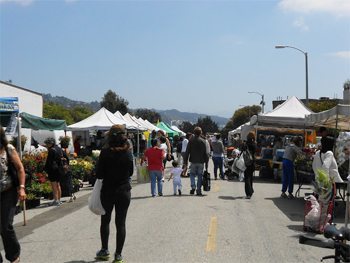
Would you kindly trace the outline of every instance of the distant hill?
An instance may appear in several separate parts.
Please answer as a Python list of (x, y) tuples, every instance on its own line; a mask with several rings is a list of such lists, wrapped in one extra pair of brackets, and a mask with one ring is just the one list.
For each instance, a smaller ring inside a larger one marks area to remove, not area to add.
[(73, 108), (79, 106), (84, 106), (89, 108), (93, 111), (95, 112), (99, 110), (100, 108), (100, 103), (96, 101), (87, 103), (87, 102), (76, 101), (62, 96), (53, 96), (50, 94), (43, 94), (44, 103), (45, 102), (53, 102), (61, 105), (67, 108)]
[(198, 119), (198, 118), (202, 118), (207, 116), (211, 117), (212, 120), (217, 123), (219, 127), (223, 126), (228, 122), (228, 118), (221, 117), (213, 115), (202, 114), (186, 112), (181, 112), (175, 109), (170, 109), (172, 110), (154, 110), (157, 111), (161, 116), (163, 121), (169, 123), (172, 121), (178, 121), (176, 120), (183, 121), (187, 121), (193, 123), (197, 123)]
[[(175, 109), (167, 110), (162, 110), (152, 109), (160, 114), (163, 121), (170, 124), (172, 120), (174, 125), (174, 121), (187, 121), (192, 123), (196, 123), (199, 117), (204, 118), (202, 117), (210, 116), (213, 121), (217, 123), (219, 127), (223, 127), (227, 122), (229, 118), (219, 117), (220, 116), (202, 114), (185, 112), (181, 112)], [(73, 108), (77, 106), (84, 106), (89, 108), (96, 113), (100, 108), (100, 103), (96, 101), (87, 103), (88, 102), (77, 101), (61, 96), (53, 96), (50, 94), (43, 94), (44, 102), (53, 102), (61, 105), (67, 108)]]

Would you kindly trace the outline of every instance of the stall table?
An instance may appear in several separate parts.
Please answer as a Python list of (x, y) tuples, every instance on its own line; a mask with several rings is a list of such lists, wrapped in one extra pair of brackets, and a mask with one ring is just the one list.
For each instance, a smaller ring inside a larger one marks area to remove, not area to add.
[(295, 193), (296, 196), (300, 196), (300, 190), (304, 183), (305, 183), (306, 179), (310, 182), (315, 180), (315, 174), (312, 172), (304, 171), (300, 170), (296, 170), (297, 180), (298, 184), (298, 188), (296, 192)]

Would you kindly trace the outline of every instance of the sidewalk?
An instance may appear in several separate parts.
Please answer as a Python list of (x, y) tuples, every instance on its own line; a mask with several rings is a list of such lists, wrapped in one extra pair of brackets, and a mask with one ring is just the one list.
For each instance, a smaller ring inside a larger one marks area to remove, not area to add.
[[(52, 210), (56, 209), (60, 209), (73, 204), (83, 197), (91, 193), (92, 189), (91, 185), (85, 184), (84, 184), (83, 188), (80, 189), (80, 191), (76, 192), (75, 195), (77, 199), (73, 202), (69, 203), (69, 197), (64, 197), (60, 200), (64, 203), (59, 207), (55, 206), (49, 206), (49, 205), (52, 201), (53, 200), (41, 199), (41, 201), (40, 206), (27, 210), (26, 211), (26, 220), (28, 221), (41, 214), (46, 213)], [(19, 225), (23, 225), (23, 213), (22, 211), (14, 217), (14, 225), (18, 226)]]

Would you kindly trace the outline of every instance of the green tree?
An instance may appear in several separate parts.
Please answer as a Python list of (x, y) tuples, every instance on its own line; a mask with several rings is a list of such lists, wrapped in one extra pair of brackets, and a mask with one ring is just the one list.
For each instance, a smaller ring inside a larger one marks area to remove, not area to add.
[(191, 123), (187, 121), (183, 121), (181, 125), (179, 125), (179, 129), (186, 133), (193, 133), (193, 132), (195, 125), (194, 125)]
[(140, 117), (145, 120), (147, 120), (152, 123), (157, 123), (159, 119), (160, 122), (161, 120), (161, 115), (157, 112), (156, 111), (144, 108), (139, 108), (134, 111), (134, 115), (138, 117)]
[(336, 106), (337, 105), (337, 101), (335, 100), (321, 100), (319, 101), (313, 101), (309, 103), (309, 107), (312, 111), (316, 113), (319, 112), (327, 110), (332, 108)]
[(225, 126), (221, 131), (223, 137), (226, 137), (229, 131), (232, 131), (234, 128), (232, 119), (233, 118), (229, 119)]
[(254, 106), (246, 106), (235, 111), (231, 119), (232, 123), (232, 128), (234, 129), (249, 121), (251, 117), (251, 116), (256, 115), (261, 111), (261, 107), (257, 105), (252, 105)]
[(105, 94), (100, 103), (101, 107), (105, 107), (105, 108), (113, 113), (117, 112), (115, 111), (120, 111), (123, 115), (127, 113), (128, 111), (128, 106), (129, 102), (123, 98), (117, 95), (114, 91), (110, 90), (108, 90)]
[(69, 125), (74, 123), (74, 121), (69, 110), (60, 105), (55, 103), (50, 102), (48, 103), (44, 103), (43, 111), (43, 115), (45, 118), (56, 119), (65, 120), (68, 126)]
[(78, 122), (82, 120), (87, 118), (88, 117), (93, 114), (93, 111), (89, 108), (82, 106), (77, 106), (70, 110), (70, 113), (74, 121), (74, 122)]
[(47, 102), (49, 103), (44, 103), (43, 111), (43, 115), (45, 118), (56, 119), (65, 120), (68, 126), (69, 125), (78, 122), (84, 119), (93, 114), (92, 110), (86, 107), (82, 106), (78, 106), (71, 109), (70, 108), (66, 108), (63, 106), (59, 104), (52, 102)]
[(198, 126), (202, 128), (203, 133), (208, 133), (208, 132), (212, 133), (217, 132), (219, 131), (217, 123), (214, 122), (211, 118), (212, 117), (207, 116), (203, 118), (198, 118), (198, 120), (196, 126)]

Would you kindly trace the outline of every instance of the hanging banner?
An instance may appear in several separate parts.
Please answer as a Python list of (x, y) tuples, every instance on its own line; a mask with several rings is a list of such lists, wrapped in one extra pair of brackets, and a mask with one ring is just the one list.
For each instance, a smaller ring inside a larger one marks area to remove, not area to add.
[(16, 97), (5, 97), (1, 98), (0, 96), (0, 113), (3, 112), (7, 112), (18, 113), (19, 111), (18, 98)]
[(18, 132), (17, 131), (17, 123), (18, 125), (17, 117), (17, 113), (12, 113), (10, 120), (5, 130), (6, 135), (12, 136), (16, 136)]

